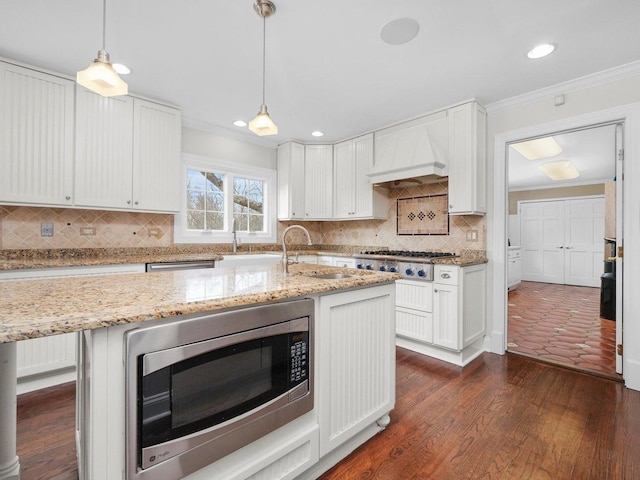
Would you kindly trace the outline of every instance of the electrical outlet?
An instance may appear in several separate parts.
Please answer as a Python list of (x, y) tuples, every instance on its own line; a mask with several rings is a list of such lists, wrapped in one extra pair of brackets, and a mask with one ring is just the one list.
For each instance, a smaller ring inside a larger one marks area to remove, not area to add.
[(466, 240), (469, 241), (477, 241), (478, 239), (477, 230), (470, 230), (466, 232)]
[(49, 222), (42, 222), (41, 225), (41, 236), (44, 237), (53, 237), (54, 233), (54, 224)]
[(95, 236), (96, 234), (96, 228), (94, 227), (82, 227), (80, 230), (80, 235), (85, 236)]

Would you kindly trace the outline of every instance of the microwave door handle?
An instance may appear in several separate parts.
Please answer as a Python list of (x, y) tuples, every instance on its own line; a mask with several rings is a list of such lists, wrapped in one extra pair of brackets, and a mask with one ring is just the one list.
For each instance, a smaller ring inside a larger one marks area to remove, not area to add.
[(270, 336), (289, 333), (291, 327), (287, 321), (279, 324), (260, 328), (236, 334), (233, 334), (204, 341), (192, 344), (184, 345), (154, 352), (148, 353), (143, 356), (143, 375), (147, 375), (166, 367), (207, 352), (223, 348), (227, 346)]

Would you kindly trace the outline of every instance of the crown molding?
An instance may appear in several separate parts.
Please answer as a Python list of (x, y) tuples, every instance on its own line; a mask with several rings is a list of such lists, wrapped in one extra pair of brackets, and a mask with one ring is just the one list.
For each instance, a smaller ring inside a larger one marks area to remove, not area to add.
[(572, 93), (633, 76), (640, 75), (640, 61), (636, 61), (627, 64), (591, 74), (551, 86), (499, 101), (486, 105), (486, 109), (488, 113), (525, 106), (533, 103), (542, 99), (546, 99), (553, 98), (558, 95)]

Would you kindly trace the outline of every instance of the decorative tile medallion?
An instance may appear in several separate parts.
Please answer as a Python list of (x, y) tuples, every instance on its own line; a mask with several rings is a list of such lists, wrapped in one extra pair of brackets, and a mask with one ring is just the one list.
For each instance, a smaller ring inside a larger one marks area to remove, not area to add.
[(449, 229), (448, 200), (448, 195), (444, 194), (440, 195), (425, 196), (397, 199), (397, 235), (449, 235)]

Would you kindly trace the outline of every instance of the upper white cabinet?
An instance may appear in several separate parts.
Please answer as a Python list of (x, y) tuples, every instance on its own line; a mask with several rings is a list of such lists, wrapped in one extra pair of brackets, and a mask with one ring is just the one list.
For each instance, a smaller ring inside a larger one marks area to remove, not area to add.
[(181, 115), (178, 110), (129, 96), (103, 97), (78, 86), (76, 105), (76, 166), (75, 173), (76, 195), (75, 205), (99, 208), (165, 212), (172, 213), (178, 211), (180, 136)]
[(73, 203), (73, 167), (74, 83), (69, 80), (0, 61), (0, 159), (0, 202), (8, 203), (68, 206)]
[(486, 110), (474, 101), (448, 109), (449, 127), (449, 214), (486, 214)]
[(334, 145), (334, 152), (333, 182), (334, 190), (334, 219), (358, 219), (387, 218), (389, 200), (388, 199), (388, 190), (375, 187), (371, 184), (367, 175), (371, 171), (374, 162), (373, 134), (369, 134)]
[(305, 219), (331, 219), (333, 214), (332, 209), (333, 187), (333, 145), (305, 145), (305, 177), (304, 181), (305, 195)]
[(304, 164), (305, 160), (304, 155), (304, 145), (293, 142), (288, 142), (278, 146), (277, 153), (278, 204), (278, 219), (304, 219)]
[(288, 142), (278, 147), (277, 167), (278, 173), (278, 220), (285, 220), (296, 219), (303, 220), (323, 220), (332, 218), (333, 166), (333, 145), (303, 145), (293, 142)]

